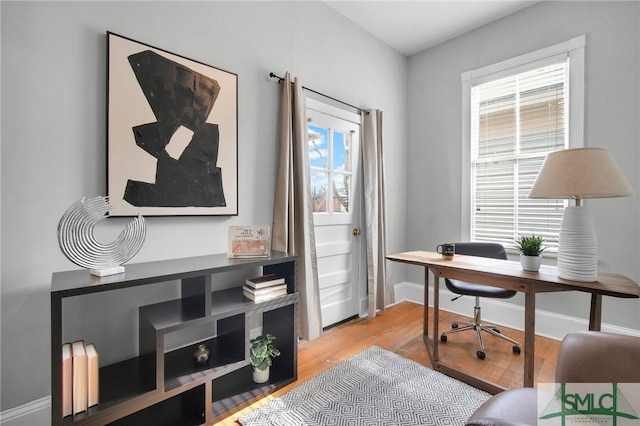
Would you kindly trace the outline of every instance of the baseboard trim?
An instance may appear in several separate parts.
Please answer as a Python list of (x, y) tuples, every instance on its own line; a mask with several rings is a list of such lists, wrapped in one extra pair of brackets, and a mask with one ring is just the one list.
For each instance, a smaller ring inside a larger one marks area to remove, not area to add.
[(0, 412), (0, 425), (5, 426), (44, 426), (50, 424), (51, 416), (51, 396), (45, 396), (45, 397), (32, 401), (17, 407)]
[[(536, 334), (542, 336), (561, 341), (567, 333), (588, 329), (588, 320), (564, 315), (538, 309), (536, 309)], [(482, 302), (483, 309), (482, 313), (483, 319), (490, 323), (520, 330), (524, 330), (524, 307), (522, 306), (500, 300), (484, 298)], [(473, 311), (474, 297), (463, 297), (452, 303), (451, 299), (456, 296), (445, 288), (440, 288), (440, 309), (469, 317)], [(408, 301), (423, 305), (423, 291), (424, 285), (410, 282), (399, 282), (394, 287), (395, 302)], [(605, 332), (636, 336), (640, 337), (640, 331), (611, 324), (603, 323), (601, 329)], [(429, 300), (432, 307), (433, 295), (433, 289), (431, 287)]]

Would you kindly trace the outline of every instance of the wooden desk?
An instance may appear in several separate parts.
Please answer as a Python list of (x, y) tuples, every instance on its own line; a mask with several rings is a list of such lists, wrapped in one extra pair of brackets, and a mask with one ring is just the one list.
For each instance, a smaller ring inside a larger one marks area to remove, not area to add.
[[(447, 365), (439, 359), (438, 349), (439, 341), (439, 294), (440, 278), (450, 278), (518, 291), (525, 293), (524, 384), (525, 388), (534, 386), (535, 314), (535, 293), (566, 291), (577, 291), (591, 293), (591, 300), (589, 322), (589, 329), (599, 331), (601, 326), (602, 296), (629, 298), (640, 298), (640, 287), (633, 281), (621, 275), (605, 273), (598, 274), (598, 281), (589, 283), (560, 279), (557, 275), (557, 267), (542, 265), (539, 272), (523, 271), (519, 262), (471, 256), (458, 255), (452, 260), (444, 260), (441, 255), (434, 252), (414, 251), (390, 255), (386, 256), (388, 260), (400, 262), (424, 267), (424, 307), (423, 330), (424, 340), (435, 369), (492, 393), (504, 390), (501, 386), (467, 374)], [(429, 325), (428, 314), (430, 270), (434, 277), (434, 304), (433, 339), (428, 335)]]

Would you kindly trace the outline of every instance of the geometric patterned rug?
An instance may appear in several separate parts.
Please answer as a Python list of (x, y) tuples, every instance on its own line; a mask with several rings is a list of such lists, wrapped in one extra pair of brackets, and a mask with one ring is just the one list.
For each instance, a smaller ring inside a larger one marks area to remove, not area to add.
[(354, 425), (463, 425), (475, 410), (492, 395), (377, 346), (372, 346), (325, 371), (238, 420), (243, 426)]

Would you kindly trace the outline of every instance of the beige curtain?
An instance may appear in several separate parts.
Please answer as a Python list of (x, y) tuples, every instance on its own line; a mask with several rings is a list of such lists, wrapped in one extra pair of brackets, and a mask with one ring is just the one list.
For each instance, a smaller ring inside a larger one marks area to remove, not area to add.
[(300, 337), (310, 341), (321, 335), (322, 329), (313, 215), (311, 204), (309, 160), (306, 134), (307, 130), (305, 107), (305, 100), (302, 90), (302, 85), (296, 77), (292, 86), (288, 71), (281, 83), (279, 138), (279, 153), (272, 234), (272, 249), (298, 255), (298, 266), (297, 277), (299, 296), (298, 332)]
[(363, 134), (362, 143), (364, 183), (364, 197), (366, 232), (368, 307), (368, 318), (375, 318), (377, 310), (383, 310), (394, 301), (392, 280), (387, 276), (386, 263), (386, 210), (382, 131), (383, 116), (382, 111), (373, 109), (362, 115), (362, 122)]

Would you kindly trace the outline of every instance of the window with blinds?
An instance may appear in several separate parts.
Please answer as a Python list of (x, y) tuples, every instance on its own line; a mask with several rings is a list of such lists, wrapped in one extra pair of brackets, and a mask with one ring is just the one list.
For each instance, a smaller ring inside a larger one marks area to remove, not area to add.
[(568, 65), (565, 61), (471, 87), (471, 239), (477, 241), (490, 241), (502, 243), (506, 247), (513, 247), (515, 239), (522, 235), (536, 234), (545, 237), (549, 252), (557, 249), (559, 229), (565, 202), (561, 200), (529, 200), (528, 195), (547, 153), (568, 148)]

